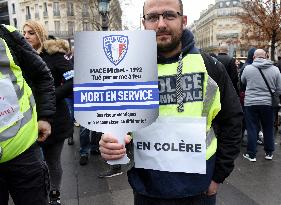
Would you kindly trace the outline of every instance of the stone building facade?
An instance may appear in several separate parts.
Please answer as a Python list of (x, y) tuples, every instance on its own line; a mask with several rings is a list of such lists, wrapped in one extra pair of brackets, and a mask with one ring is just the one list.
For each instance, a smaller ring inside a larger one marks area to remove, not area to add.
[[(98, 0), (88, 0), (90, 1), (82, 0), (9, 0), (10, 23), (16, 27), (21, 30), (24, 23), (27, 19), (37, 20), (44, 24), (50, 34), (60, 38), (69, 39), (73, 39), (73, 35), (75, 31), (101, 30), (101, 24), (102, 19), (99, 13), (98, 8)], [(121, 21), (122, 11), (118, 0), (111, 0), (109, 6), (109, 11), (108, 15), (109, 19), (108, 24), (108, 30), (122, 30), (122, 19)]]
[(243, 43), (240, 39), (242, 30), (242, 25), (238, 17), (238, 13), (243, 12), (242, 4), (244, 0), (216, 0), (214, 5), (209, 5), (208, 9), (202, 11), (198, 20), (193, 23), (190, 27), (191, 31), (194, 33), (197, 47), (207, 52), (218, 53), (218, 49), (221, 44), (227, 44), (229, 49), (229, 55), (235, 57), (245, 57), (248, 49)]

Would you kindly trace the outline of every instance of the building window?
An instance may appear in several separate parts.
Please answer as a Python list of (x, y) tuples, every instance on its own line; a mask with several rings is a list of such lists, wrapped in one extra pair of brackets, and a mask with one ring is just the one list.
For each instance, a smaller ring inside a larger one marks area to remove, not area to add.
[(91, 30), (90, 27), (90, 23), (88, 22), (83, 22), (83, 31), (87, 31)]
[(44, 17), (47, 17), (48, 15), (48, 11), (47, 2), (44, 2), (43, 7), (43, 13)]
[(28, 6), (26, 6), (26, 20), (31, 19), (30, 7)]
[(219, 4), (219, 8), (222, 8), (223, 6), (223, 2), (220, 2)]
[(35, 18), (39, 19), (39, 13), (38, 4), (35, 4)]
[(82, 17), (89, 17), (88, 4), (89, 3), (83, 3), (82, 10)]
[(17, 19), (15, 18), (13, 18), (13, 21), (14, 27), (18, 28), (17, 27)]
[(227, 8), (228, 7), (230, 6), (230, 2), (228, 0), (226, 3)]
[(44, 23), (47, 30), (49, 30), (49, 28), (48, 21), (45, 21)]
[(244, 57), (244, 50), (241, 49), (240, 52), (240, 56), (243, 57)]
[(60, 21), (54, 21), (55, 29), (55, 33), (58, 34), (59, 34), (60, 30)]
[(15, 5), (16, 4), (12, 3), (12, 14), (15, 14), (16, 13), (15, 9)]
[(68, 23), (68, 34), (70, 35), (74, 35), (75, 27), (74, 26), (74, 22), (70, 21)]
[(60, 2), (54, 2), (53, 5), (53, 15), (56, 16), (60, 16), (59, 3)]
[(67, 15), (70, 16), (74, 16), (74, 12), (73, 3), (71, 2), (67, 2)]

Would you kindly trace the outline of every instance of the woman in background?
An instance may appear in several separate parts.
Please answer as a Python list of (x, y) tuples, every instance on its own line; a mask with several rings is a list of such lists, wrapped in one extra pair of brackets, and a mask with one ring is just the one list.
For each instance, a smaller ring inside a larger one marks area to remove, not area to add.
[[(73, 134), (73, 125), (65, 100), (65, 98), (72, 94), (73, 83), (73, 79), (68, 80), (64, 79), (64, 74), (73, 69), (69, 61), (63, 56), (69, 52), (69, 43), (64, 40), (59, 40), (55, 39), (47, 40), (47, 32), (41, 23), (29, 20), (23, 25), (23, 34), (26, 39), (46, 63), (50, 70), (53, 76), (56, 89), (56, 112), (53, 123), (51, 124), (52, 128), (52, 133), (45, 142), (41, 144), (44, 156), (49, 169), (51, 186), (49, 195), (50, 199), (50, 204), (55, 205), (60, 205), (60, 191), (62, 175), (61, 154), (63, 148), (64, 140)], [(32, 89), (37, 89), (31, 84)]]

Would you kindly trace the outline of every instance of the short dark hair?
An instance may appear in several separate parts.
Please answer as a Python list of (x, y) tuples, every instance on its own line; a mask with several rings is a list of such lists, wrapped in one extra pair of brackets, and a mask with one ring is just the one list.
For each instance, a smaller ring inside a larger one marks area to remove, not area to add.
[[(183, 14), (183, 5), (182, 0), (178, 0), (180, 8), (180, 12), (182, 16)], [(145, 3), (144, 1), (143, 10), (143, 15), (145, 15), (144, 12)]]

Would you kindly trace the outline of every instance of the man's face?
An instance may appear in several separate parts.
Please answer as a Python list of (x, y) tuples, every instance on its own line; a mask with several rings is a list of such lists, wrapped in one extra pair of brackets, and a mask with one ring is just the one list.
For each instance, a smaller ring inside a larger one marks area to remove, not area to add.
[(144, 10), (144, 14), (145, 18), (144, 17), (143, 24), (146, 30), (155, 30), (156, 32), (157, 47), (159, 52), (169, 52), (174, 50), (178, 48), (181, 42), (181, 38), (183, 29), (186, 25), (186, 16), (182, 16), (182, 14), (180, 11), (180, 6), (178, 0), (147, 0), (145, 4)]

